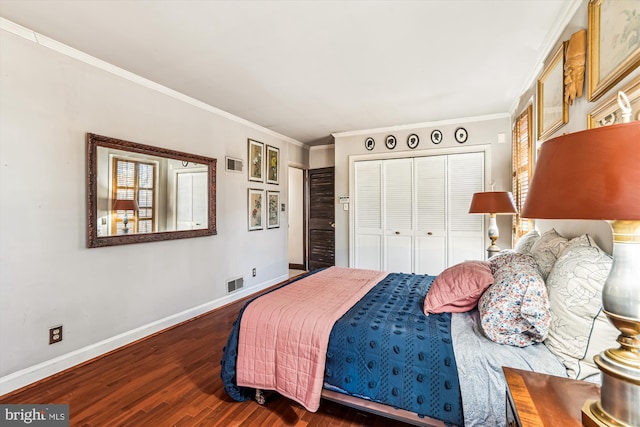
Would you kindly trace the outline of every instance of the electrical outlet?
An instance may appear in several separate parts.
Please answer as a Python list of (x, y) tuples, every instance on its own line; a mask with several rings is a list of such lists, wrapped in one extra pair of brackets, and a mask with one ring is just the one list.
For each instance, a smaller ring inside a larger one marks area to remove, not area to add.
[(62, 337), (63, 327), (62, 325), (58, 325), (60, 326), (53, 327), (49, 329), (49, 345), (54, 344), (59, 342), (62, 341)]
[(252, 271), (252, 276), (255, 277), (256, 277), (257, 271), (256, 273), (256, 268), (253, 268)]

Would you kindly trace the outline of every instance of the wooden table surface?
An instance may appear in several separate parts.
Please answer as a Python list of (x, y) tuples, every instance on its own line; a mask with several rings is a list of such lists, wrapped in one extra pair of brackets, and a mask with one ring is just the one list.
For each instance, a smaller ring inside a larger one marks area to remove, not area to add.
[(508, 386), (507, 392), (510, 396), (516, 408), (522, 427), (539, 426), (571, 426), (582, 427), (582, 415), (581, 410), (584, 403), (590, 399), (600, 399), (600, 388), (597, 384), (506, 367), (502, 367)]

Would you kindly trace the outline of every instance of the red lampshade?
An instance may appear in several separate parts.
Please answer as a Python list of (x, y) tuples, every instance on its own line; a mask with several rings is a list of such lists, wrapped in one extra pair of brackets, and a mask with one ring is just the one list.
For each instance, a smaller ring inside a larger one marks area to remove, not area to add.
[(521, 215), (526, 218), (617, 220), (640, 220), (640, 121), (602, 127), (569, 134), (554, 138), (542, 144), (530, 187)]
[(481, 192), (473, 194), (469, 213), (474, 214), (515, 214), (517, 211), (511, 192)]
[(116, 199), (113, 205), (113, 210), (123, 210), (127, 211), (132, 210), (137, 211), (139, 210), (139, 206), (135, 200), (127, 199)]

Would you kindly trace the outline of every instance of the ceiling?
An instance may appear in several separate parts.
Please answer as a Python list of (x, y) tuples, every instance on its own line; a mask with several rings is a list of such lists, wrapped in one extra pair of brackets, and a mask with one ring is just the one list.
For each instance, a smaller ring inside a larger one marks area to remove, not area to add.
[(0, 16), (97, 58), (281, 134), (310, 145), (329, 142), (331, 133), (447, 120), (511, 112), (519, 96), (532, 84), (543, 60), (581, 0), (457, 0), (371, 1), (289, 0), (285, 1), (163, 0), (0, 0)]

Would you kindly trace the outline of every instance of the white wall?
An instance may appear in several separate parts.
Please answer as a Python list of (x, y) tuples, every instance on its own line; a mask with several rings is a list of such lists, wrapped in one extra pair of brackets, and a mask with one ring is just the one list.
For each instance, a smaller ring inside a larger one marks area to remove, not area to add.
[[(637, 68), (615, 85), (598, 99), (592, 102), (588, 101), (587, 94), (588, 63), (587, 66), (583, 94), (581, 98), (576, 98), (573, 104), (569, 106), (569, 122), (560, 128), (552, 135), (548, 139), (565, 134), (587, 129), (587, 117), (590, 112), (607, 102), (621, 89), (640, 78), (640, 68)], [(542, 231), (551, 228), (555, 228), (564, 235), (571, 237), (587, 232), (595, 237), (597, 243), (607, 252), (612, 253), (612, 236), (610, 227), (606, 222), (600, 221), (538, 220), (535, 226)], [(588, 2), (583, 2), (560, 36), (556, 41), (544, 63), (548, 65), (553, 54), (564, 41), (568, 41), (573, 33), (580, 30), (588, 28)], [(514, 120), (531, 102), (534, 106), (534, 114), (533, 121), (534, 129), (533, 136), (537, 139), (536, 93), (537, 79), (522, 95), (513, 116)], [(538, 147), (543, 141), (537, 141)]]
[[(507, 114), (419, 124), (410, 126), (339, 133), (334, 134), (335, 142), (335, 177), (336, 207), (335, 211), (336, 225), (336, 265), (349, 266), (349, 211), (344, 211), (339, 201), (339, 196), (350, 196), (349, 191), (349, 156), (378, 156), (386, 154), (395, 156), (400, 155), (410, 157), (420, 151), (445, 151), (449, 154), (454, 150), (475, 145), (489, 145), (491, 153), (490, 163), (492, 168), (486, 171), (486, 189), (490, 190), (489, 183), (495, 182), (495, 191), (511, 191), (511, 142), (510, 120)], [(497, 217), (500, 237), (497, 243), (500, 248), (511, 248), (511, 217), (502, 215)], [(468, 131), (468, 140), (463, 144), (456, 143), (453, 136), (456, 128), (462, 126)], [(443, 132), (443, 141), (437, 146), (430, 141), (430, 134), (435, 128)], [(409, 149), (406, 142), (408, 136), (413, 133), (417, 134), (420, 140), (419, 145), (413, 150)], [(384, 144), (385, 137), (391, 133), (398, 140), (395, 149), (389, 151)], [(367, 137), (374, 137), (376, 146), (370, 151), (366, 150), (364, 143)], [(503, 134), (504, 142), (498, 142), (499, 134)], [(486, 246), (490, 246), (490, 240), (486, 237)], [(488, 227), (488, 215), (485, 226)]]
[[(0, 395), (6, 392), (278, 282), (288, 277), (287, 218), (283, 213), (280, 228), (248, 232), (246, 211), (248, 182), (247, 175), (224, 171), (225, 155), (246, 160), (248, 137), (280, 148), (280, 186), (251, 183), (251, 187), (279, 190), (283, 201), (287, 199), (287, 167), (290, 159), (297, 163), (308, 162), (308, 152), (298, 142), (195, 102), (187, 102), (65, 55), (4, 30), (0, 32), (0, 93), (0, 190)], [(89, 132), (217, 158), (217, 236), (91, 249), (86, 248), (86, 206), (85, 199), (86, 151), (85, 134)], [(246, 289), (233, 295), (226, 295), (226, 280), (244, 275)], [(48, 346), (48, 328), (62, 323), (65, 337), (61, 343)], [(250, 274), (253, 267), (258, 270), (255, 278)]]

